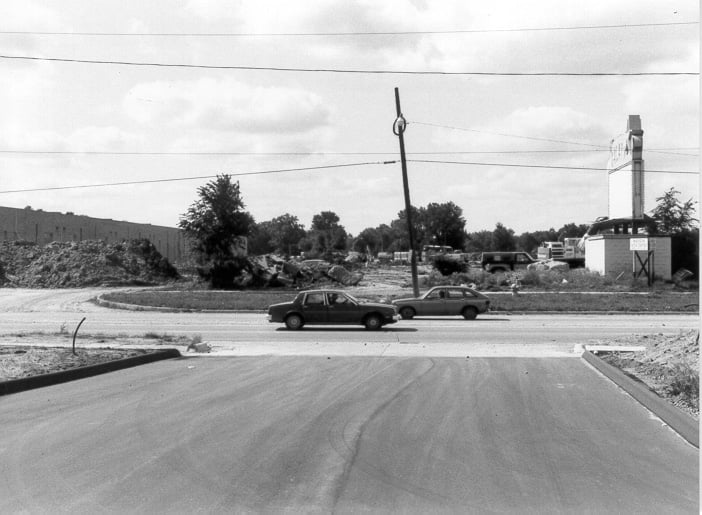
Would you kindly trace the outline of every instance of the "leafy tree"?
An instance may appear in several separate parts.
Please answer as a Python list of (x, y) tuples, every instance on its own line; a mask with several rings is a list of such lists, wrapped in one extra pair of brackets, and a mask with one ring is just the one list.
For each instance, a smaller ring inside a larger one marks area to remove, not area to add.
[(253, 226), (248, 241), (248, 251), (252, 254), (266, 254), (274, 252), (272, 227), (270, 221), (257, 223)]
[(300, 224), (298, 218), (290, 214), (286, 213), (273, 219), (267, 223), (268, 225), (267, 229), (271, 237), (271, 244), (274, 251), (284, 254), (291, 255), (299, 253), (298, 243), (306, 234), (304, 225)]
[(659, 203), (651, 212), (652, 217), (656, 220), (658, 228), (662, 233), (671, 235), (672, 271), (682, 268), (688, 269), (698, 276), (699, 272), (699, 233), (698, 220), (694, 218), (696, 202), (691, 199), (682, 204), (677, 198), (680, 192), (671, 188), (655, 200)]
[[(565, 238), (580, 238), (585, 235), (590, 225), (585, 224), (581, 224), (570, 223), (566, 224), (558, 230), (558, 240), (562, 240)], [(546, 241), (557, 241), (555, 240), (543, 240)]]
[(466, 238), (465, 251), (471, 253), (484, 252), (493, 250), (492, 235), (492, 231), (484, 230), (468, 233)]
[(535, 255), (540, 244), (545, 241), (558, 241), (559, 233), (552, 228), (551, 229), (538, 231), (522, 233), (517, 239), (517, 247), (522, 250)]
[(492, 233), (492, 246), (495, 251), (512, 251), (516, 250), (516, 244), (514, 232), (513, 230), (505, 227), (502, 223), (498, 222)]
[(325, 211), (313, 216), (311, 228), (307, 236), (312, 245), (312, 251), (318, 254), (328, 254), (334, 251), (340, 251), (346, 249), (347, 232), (343, 226), (339, 224), (340, 219), (337, 214), (331, 211)]
[(210, 281), (212, 287), (233, 287), (233, 282), (246, 265), (246, 260), (238, 250), (249, 235), (255, 223), (253, 218), (245, 209), (238, 182), (232, 183), (231, 176), (225, 174), (197, 189), (199, 197), (180, 218), (179, 225), (188, 238), (201, 266), (199, 270), (202, 277)]
[(681, 193), (673, 188), (671, 188), (660, 197), (656, 198), (657, 205), (651, 212), (652, 217), (656, 220), (660, 231), (667, 234), (674, 234), (695, 229), (698, 221), (694, 216), (696, 202), (691, 199), (684, 203), (679, 202), (677, 196)]
[[(391, 228), (395, 235), (395, 238), (392, 245), (393, 251), (407, 251), (410, 249), (407, 220), (406, 214), (406, 210), (401, 210), (398, 214), (398, 218), (391, 222)], [(414, 248), (419, 251), (425, 240), (425, 231), (423, 211), (411, 205), (411, 214), (414, 236)]]
[(354, 239), (352, 247), (355, 251), (364, 253), (369, 249), (371, 254), (376, 254), (382, 246), (382, 238), (378, 228), (366, 228)]
[(426, 244), (447, 245), (457, 249), (463, 249), (465, 233), (464, 229), (466, 221), (463, 217), (462, 209), (451, 201), (442, 204), (434, 203), (430, 203), (421, 213), (425, 230)]

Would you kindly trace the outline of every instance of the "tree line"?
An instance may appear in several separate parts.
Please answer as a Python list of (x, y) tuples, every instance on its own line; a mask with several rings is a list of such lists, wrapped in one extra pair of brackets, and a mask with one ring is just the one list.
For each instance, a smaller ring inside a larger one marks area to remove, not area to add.
[[(402, 209), (391, 223), (365, 228), (356, 236), (347, 232), (337, 214), (332, 211), (323, 211), (313, 216), (309, 229), (293, 214), (285, 213), (270, 220), (258, 222), (246, 211), (238, 181), (233, 183), (230, 175), (219, 175), (216, 179), (197, 189), (198, 198), (181, 217), (179, 224), (191, 241), (196, 254), (212, 263), (218, 263), (210, 273), (223, 273), (225, 278), (243, 266), (233, 251), (245, 237), (248, 253), (253, 255), (274, 253), (286, 256), (304, 255), (310, 258), (320, 257), (327, 258), (336, 254), (351, 251), (376, 255), (380, 252), (408, 251), (410, 247), (408, 237), (406, 212)], [(513, 230), (498, 222), (493, 230), (466, 231), (466, 220), (460, 207), (450, 201), (442, 203), (431, 203), (423, 207), (411, 207), (416, 250), (426, 245), (448, 246), (467, 253), (489, 251), (524, 251), (534, 254), (541, 242), (561, 240), (568, 237), (583, 237), (589, 226), (585, 224), (568, 223), (559, 228), (515, 234)], [(693, 216), (695, 203), (691, 200), (681, 203), (678, 199), (679, 192), (672, 188), (656, 199), (657, 205), (651, 214), (664, 234), (691, 233), (696, 241), (698, 232), (697, 221)]]

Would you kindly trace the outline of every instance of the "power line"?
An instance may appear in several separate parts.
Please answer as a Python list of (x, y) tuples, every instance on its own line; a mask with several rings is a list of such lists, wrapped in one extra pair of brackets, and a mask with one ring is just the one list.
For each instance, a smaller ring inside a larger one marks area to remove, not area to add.
[[(216, 178), (218, 175), (204, 175), (200, 176), (119, 182), (83, 185), (61, 186), (0, 191), (0, 194), (6, 194), (92, 188), (176, 182)], [(578, 171), (610, 171), (606, 168), (562, 166), (552, 165), (537, 165), (502, 163), (470, 162), (466, 161), (431, 160), (420, 159), (407, 159), (408, 162), (431, 164), (440, 164), (518, 168), (531, 168)], [(398, 160), (350, 163), (310, 167), (305, 167), (259, 171), (250, 172), (226, 173), (233, 177), (273, 174), (343, 168), (360, 166), (397, 164)], [(699, 172), (691, 171), (657, 170), (644, 170), (645, 173), (695, 174)]]
[[(62, 150), (10, 149), (0, 149), (0, 154), (33, 155), (69, 155), (124, 156), (226, 156), (252, 156), (256, 157), (295, 156), (301, 157), (310, 156), (362, 156), (385, 155), (396, 155), (397, 151), (377, 152), (345, 152), (329, 151), (307, 152), (264, 152), (204, 151), (96, 151)], [(569, 150), (546, 149), (534, 150), (497, 150), (491, 151), (469, 150), (434, 151), (423, 151), (407, 152), (407, 155), (445, 155), (468, 154), (532, 154), (567, 153), (609, 152), (609, 147), (596, 148)], [(693, 154), (689, 153), (671, 152), (678, 150), (698, 150), (700, 147), (681, 147), (677, 148), (645, 149), (648, 152), (668, 153), (673, 155), (699, 157), (699, 153)], [(515, 137), (523, 137), (515, 135), (504, 135)], [(490, 134), (503, 135), (498, 133), (488, 133)], [(559, 141), (545, 139), (545, 141)], [(566, 142), (575, 144), (575, 142)]]
[[(609, 168), (587, 167), (559, 166), (557, 165), (535, 165), (523, 164), (501, 163), (470, 162), (462, 161), (430, 160), (412, 159), (408, 159), (408, 161), (418, 163), (443, 164), (501, 167), (524, 168), (555, 169), (560, 170), (585, 171), (609, 171)], [(694, 174), (699, 175), (699, 172), (695, 171), (652, 170), (645, 169), (643, 173), (658, 173), (681, 174)]]
[(208, 65), (177, 63), (140, 62), (128, 61), (94, 60), (45, 57), (0, 55), (0, 59), (89, 64), (148, 67), (229, 70), (254, 71), (317, 73), (396, 75), (457, 76), (518, 76), (539, 77), (543, 76), (584, 77), (644, 76), (697, 76), (700, 72), (513, 72), (441, 71), (381, 70), (317, 68), (270, 67), (234, 65)]
[[(494, 135), (515, 138), (556, 143), (593, 147), (605, 151), (609, 151), (609, 147), (605, 145), (592, 144), (588, 143), (553, 139), (530, 136), (519, 135), (504, 133), (487, 131), (469, 128), (458, 127), (427, 122), (415, 121), (409, 121), (408, 124), (413, 124), (447, 129), (470, 132)], [(685, 154), (673, 152), (668, 152), (661, 150), (653, 150), (649, 149), (648, 152), (655, 152), (659, 153), (683, 156), (696, 156), (696, 154)]]
[(13, 35), (60, 36), (96, 36), (139, 37), (235, 37), (239, 38), (250, 37), (326, 37), (372, 36), (439, 35), (521, 32), (556, 31), (634, 28), (694, 25), (699, 25), (698, 21), (683, 22), (651, 23), (632, 24), (546, 27), (534, 27), (479, 29), (392, 31), (325, 32), (295, 32), (241, 33), (205, 33), (165, 32), (161, 33), (131, 32), (78, 32), (56, 31), (0, 31), (0, 34)]
[[(85, 185), (62, 186), (52, 187), (0, 191), (0, 194), (21, 193), (45, 191), (92, 188), (144, 184), (174, 182), (208, 179), (217, 177), (217, 175), (205, 175), (180, 178), (156, 179), (151, 180), (131, 181)], [(270, 170), (250, 172), (230, 173), (225, 174), (234, 177), (243, 176), (273, 174), (304, 171), (310, 171), (360, 166), (393, 164), (398, 161), (390, 160), (392, 161), (365, 162), (309, 167)]]

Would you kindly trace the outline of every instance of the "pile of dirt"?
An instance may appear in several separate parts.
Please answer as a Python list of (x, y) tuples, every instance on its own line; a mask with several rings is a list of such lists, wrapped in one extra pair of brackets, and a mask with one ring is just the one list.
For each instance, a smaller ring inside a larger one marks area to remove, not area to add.
[(678, 407), (699, 418), (699, 330), (683, 331), (672, 337), (661, 333), (652, 335), (633, 335), (607, 343), (614, 345), (631, 345), (642, 346), (646, 349), (641, 352), (613, 352), (600, 355), (603, 360), (619, 368), (629, 375), (645, 383), (648, 388)]
[(108, 244), (102, 241), (88, 241), (60, 243), (56, 242), (42, 246), (29, 242), (0, 242), (0, 287), (49, 288), (73, 288), (93, 286), (142, 285), (156, 285), (178, 278), (178, 272), (158, 251), (148, 239), (137, 239), (118, 243)]

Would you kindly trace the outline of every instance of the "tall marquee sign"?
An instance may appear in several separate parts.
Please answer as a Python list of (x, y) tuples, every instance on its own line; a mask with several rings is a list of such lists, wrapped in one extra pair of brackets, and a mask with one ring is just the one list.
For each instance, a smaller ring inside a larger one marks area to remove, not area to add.
[(624, 218), (642, 219), (644, 215), (644, 163), (642, 158), (643, 142), (643, 132), (639, 115), (628, 115), (627, 131), (612, 140), (610, 146), (610, 156), (608, 164), (609, 208), (609, 219)]

